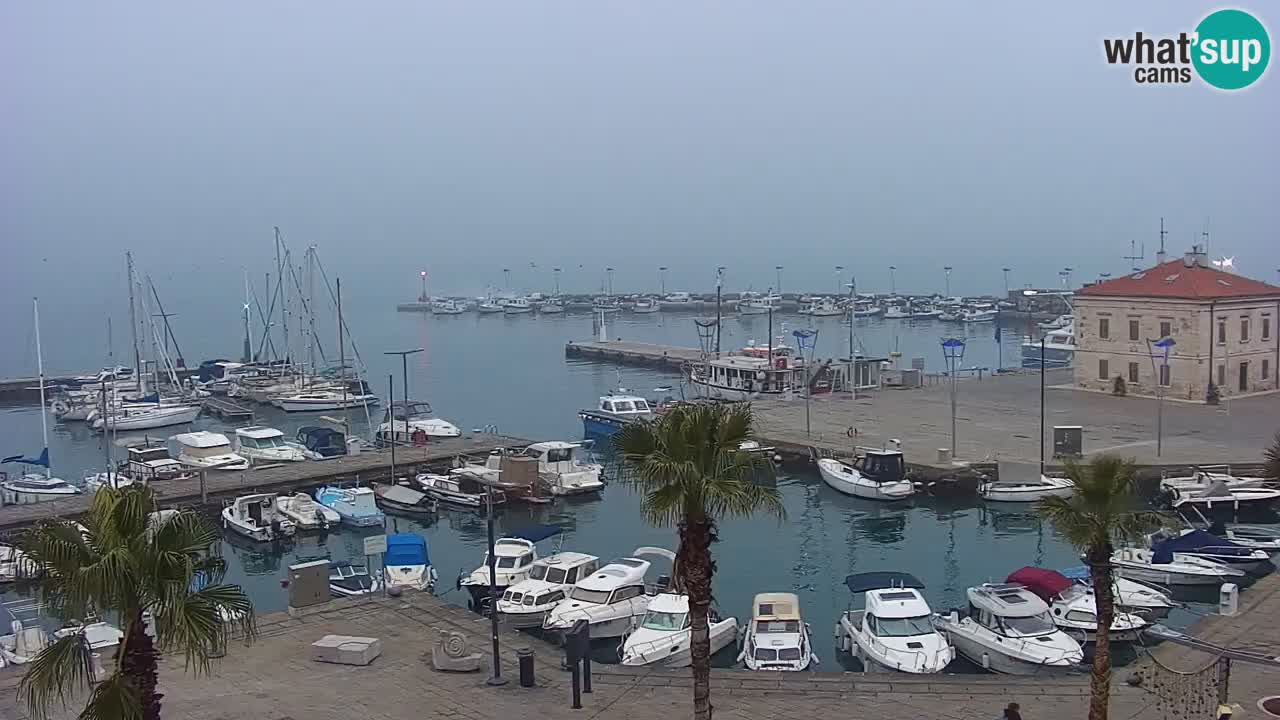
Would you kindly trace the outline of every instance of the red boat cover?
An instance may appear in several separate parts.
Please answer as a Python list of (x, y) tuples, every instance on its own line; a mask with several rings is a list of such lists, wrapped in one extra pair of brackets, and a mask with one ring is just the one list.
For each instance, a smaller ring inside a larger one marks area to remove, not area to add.
[(1024, 567), (1008, 575), (1007, 582), (1020, 584), (1042, 599), (1048, 602), (1072, 585), (1071, 581), (1056, 571), (1032, 567)]

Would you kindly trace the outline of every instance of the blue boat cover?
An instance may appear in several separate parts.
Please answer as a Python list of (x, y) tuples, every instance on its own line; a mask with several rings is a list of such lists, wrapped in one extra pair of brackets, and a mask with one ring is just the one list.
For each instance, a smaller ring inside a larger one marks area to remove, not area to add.
[(389, 566), (420, 565), (430, 565), (426, 540), (417, 534), (407, 533), (400, 533), (387, 536), (387, 550), (384, 556), (384, 565)]
[(45, 447), (37, 458), (29, 458), (18, 455), (11, 456), (0, 459), (0, 463), (17, 463), (42, 466), (46, 468), (50, 467), (49, 454), (48, 448)]
[(506, 534), (507, 537), (511, 537), (524, 539), (534, 543), (559, 534), (563, 531), (559, 525), (532, 525), (516, 529)]
[(1208, 553), (1221, 556), (1238, 557), (1247, 557), (1253, 554), (1253, 550), (1201, 530), (1191, 530), (1182, 535), (1159, 542), (1151, 548), (1159, 554), (1163, 552)]
[(884, 571), (854, 574), (846, 577), (845, 583), (853, 593), (864, 592), (871, 590), (894, 588), (906, 588), (923, 589), (925, 585), (920, 580), (909, 574), (900, 572)]
[(1091, 570), (1086, 566), (1077, 566), (1060, 570), (1059, 573), (1065, 577), (1072, 580), (1091, 580)]

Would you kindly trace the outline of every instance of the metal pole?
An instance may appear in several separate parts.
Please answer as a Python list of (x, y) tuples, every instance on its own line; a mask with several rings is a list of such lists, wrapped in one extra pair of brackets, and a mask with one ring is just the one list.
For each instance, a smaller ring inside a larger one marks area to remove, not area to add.
[[(1162, 453), (1163, 420), (1164, 390), (1160, 377), (1157, 377), (1157, 385), (1159, 389), (1157, 420), (1157, 456), (1160, 457)], [(1167, 367), (1167, 365), (1162, 363), (1161, 368)]]
[[(390, 484), (396, 484), (396, 464), (395, 460), (396, 442), (396, 432), (394, 406), (394, 377), (392, 373), (389, 373), (388, 378), (389, 386), (388, 397), (390, 398), (392, 407), (390, 427)], [(407, 414), (406, 416), (406, 430), (407, 428)]]
[[(384, 352), (385, 355), (399, 355), (402, 361), (403, 404), (404, 402), (406, 439), (409, 439), (410, 432), (408, 414), (409, 393), (408, 389), (407, 356), (425, 351), (423, 347), (409, 350)], [(394, 446), (396, 439), (395, 423), (396, 421), (394, 409), (395, 397), (390, 394), (391, 420), (391, 440)]]
[(493, 675), (485, 682), (491, 686), (501, 686), (506, 684), (506, 680), (502, 677), (501, 672), (499, 638), (499, 624), (496, 606), (498, 595), (496, 589), (496, 575), (495, 534), (493, 511), (492, 487), (486, 483), (485, 488), (487, 512), (488, 563), (490, 586), (489, 590), (490, 600), (488, 611), (490, 616), (493, 660)]
[(721, 335), (722, 313), (721, 304), (722, 290), (723, 266), (717, 269), (716, 296), (716, 316), (715, 353), (717, 360), (720, 356), (721, 346)]
[(1042, 476), (1045, 471), (1045, 411), (1046, 390), (1045, 367), (1046, 354), (1045, 339), (1043, 335), (1040, 342), (1040, 448), (1040, 472)]
[(956, 456), (956, 420), (957, 406), (956, 385), (957, 361), (953, 358), (951, 361), (951, 395), (950, 399), (951, 421), (951, 454), (953, 461)]

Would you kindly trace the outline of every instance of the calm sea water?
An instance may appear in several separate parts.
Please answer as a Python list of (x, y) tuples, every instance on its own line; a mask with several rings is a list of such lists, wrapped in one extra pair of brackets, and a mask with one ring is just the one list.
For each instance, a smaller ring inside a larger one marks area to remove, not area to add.
[[(762, 518), (727, 520), (721, 525), (715, 593), (720, 612), (747, 617), (753, 593), (785, 590), (798, 592), (814, 634), (815, 646), (827, 669), (834, 669), (833, 630), (838, 614), (851, 604), (842, 579), (853, 571), (896, 570), (911, 572), (928, 584), (927, 596), (936, 610), (963, 605), (966, 586), (999, 579), (1025, 564), (1056, 568), (1079, 564), (1074, 552), (1029, 511), (928, 498), (893, 507), (843, 496), (827, 488), (815, 474), (791, 474), (776, 479), (787, 509), (784, 521)], [(380, 355), (386, 350), (422, 347), (427, 351), (410, 359), (410, 395), (431, 401), (438, 413), (465, 428), (495, 423), (502, 432), (535, 439), (576, 438), (582, 434), (575, 412), (618, 385), (652, 396), (654, 388), (679, 385), (674, 376), (650, 370), (565, 361), (563, 343), (591, 337), (592, 316), (568, 314), (560, 317), (434, 316), (389, 311), (352, 323), (372, 373), (371, 382), (385, 397), (387, 373), (394, 371), (400, 386), (399, 359)], [(643, 545), (675, 546), (675, 530), (649, 527), (638, 516), (639, 499), (621, 486), (610, 486), (601, 499), (567, 502), (548, 507), (506, 509), (497, 520), (499, 532), (534, 522), (563, 525), (564, 537), (543, 542), (544, 553), (558, 545), (612, 559)], [(229, 541), (224, 544), (232, 581), (244, 584), (262, 611), (283, 609), (287, 597), (280, 584), (288, 565), (299, 557), (327, 555), (336, 559), (360, 555), (362, 534), (346, 530), (322, 536), (301, 536), (290, 549), (276, 551)], [(444, 510), (432, 524), (389, 518), (388, 530), (425, 534), (445, 593), (459, 572), (479, 564), (485, 543), (485, 521), (476, 513)], [(856, 324), (857, 341), (868, 355), (899, 349), (905, 358), (924, 356), (930, 369), (942, 368), (938, 339), (967, 328), (933, 321), (902, 322), (874, 319)], [(100, 438), (79, 424), (55, 425), (50, 442), (55, 473), (73, 480), (102, 466), (105, 452)], [(622, 316), (611, 322), (610, 337), (696, 346), (692, 315)], [(7, 452), (38, 452), (40, 439), (39, 413), (35, 408), (17, 408), (0, 413), (0, 431)], [(1019, 351), (1011, 331), (1006, 331), (1003, 360), (998, 359), (992, 326), (971, 327), (965, 365), (1015, 365)], [(767, 318), (728, 320), (722, 342), (727, 349), (765, 340)], [(848, 346), (847, 326), (832, 318), (813, 320), (819, 330), (818, 357), (836, 356)], [(287, 431), (307, 422), (308, 417), (265, 411), (258, 420)], [(805, 317), (777, 316), (776, 336), (809, 324)], [(200, 418), (198, 427), (222, 428), (216, 419)], [(454, 590), (445, 596), (461, 604), (465, 597)], [(1174, 623), (1183, 624), (1194, 615), (1180, 613)]]

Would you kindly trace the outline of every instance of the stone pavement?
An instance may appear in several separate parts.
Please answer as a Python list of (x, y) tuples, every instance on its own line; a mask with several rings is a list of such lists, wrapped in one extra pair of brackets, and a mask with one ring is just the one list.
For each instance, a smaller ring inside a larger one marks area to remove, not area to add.
[[(1085, 454), (1109, 451), (1134, 458), (1141, 464), (1255, 464), (1280, 427), (1280, 394), (1262, 395), (1232, 400), (1217, 407), (1167, 400), (1164, 407), (1164, 441), (1160, 457), (1156, 453), (1156, 401), (1150, 398), (1118, 397), (1070, 388), (1070, 371), (1052, 371), (1047, 375), (1046, 416), (1047, 455), (1052, 455), (1052, 428), (1056, 425), (1083, 425)], [(909, 463), (934, 465), (938, 448), (950, 448), (950, 385), (943, 383), (910, 390), (888, 388), (862, 395), (854, 402), (844, 393), (826, 397), (816, 396), (810, 401), (810, 432), (806, 434), (805, 401), (756, 400), (758, 432), (769, 443), (783, 445), (818, 445), (846, 453), (853, 444), (877, 447), (894, 439), (900, 440)], [(957, 461), (990, 462), (1001, 458), (1037, 462), (1039, 455), (1040, 380), (1037, 372), (957, 381)], [(846, 435), (851, 426), (858, 430), (856, 442)]]
[[(413, 720), (424, 718), (487, 720), (626, 718), (637, 720), (670, 720), (692, 714), (689, 672), (595, 666), (595, 692), (584, 697), (584, 710), (569, 709), (569, 674), (559, 669), (557, 651), (539, 640), (505, 631), (502, 636), (505, 674), (512, 682), (499, 689), (484, 685), (485, 673), (465, 675), (437, 673), (429, 665), (430, 647), (442, 628), (464, 632), (479, 651), (488, 646), (488, 622), (464, 610), (427, 595), (398, 599), (333, 602), (317, 612), (296, 618), (280, 612), (260, 618), (260, 637), (252, 646), (234, 644), (208, 677), (184, 673), (180, 657), (166, 657), (160, 673), (165, 717), (198, 720)], [(718, 718), (843, 719), (854, 717), (973, 719), (993, 719), (1010, 700), (1021, 703), (1026, 718), (1084, 718), (1089, 687), (1085, 676), (1053, 680), (982, 675), (911, 676), (840, 673), (771, 674), (717, 669), (713, 674), (713, 700)], [(383, 655), (367, 668), (311, 662), (308, 644), (328, 633), (375, 636), (383, 639)], [(1151, 717), (1147, 691), (1118, 684), (1113, 701), (1115, 719)], [(14, 689), (21, 673), (10, 668), (0, 671), (0, 719), (26, 720), (27, 716), (16, 704)], [(528, 690), (517, 686), (513, 652), (515, 647), (535, 648), (537, 687)], [(72, 710), (54, 709), (54, 718), (74, 718)]]

